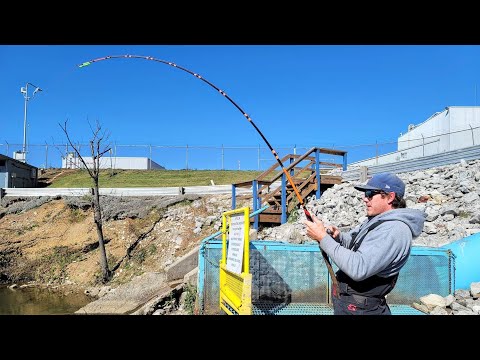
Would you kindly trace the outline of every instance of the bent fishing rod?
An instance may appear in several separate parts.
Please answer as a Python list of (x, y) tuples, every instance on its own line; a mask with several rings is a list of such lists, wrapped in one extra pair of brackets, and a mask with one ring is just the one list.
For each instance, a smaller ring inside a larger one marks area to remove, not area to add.
[[(82, 68), (88, 66), (94, 63), (111, 59), (122, 58), (142, 59), (165, 64), (186, 72), (203, 81), (216, 90), (234, 105), (243, 115), (255, 129), (262, 138), (279, 164), (283, 172), (286, 176), (295, 193), (300, 205), (309, 221), (313, 221), (312, 216), (306, 208), (304, 201), (293, 181), (289, 173), (284, 166), (277, 153), (266, 138), (247, 113), (222, 90), (206, 79), (198, 74), (174, 63), (149, 56), (135, 55), (111, 55), (84, 62), (77, 67)], [(333, 269), (326, 253), (321, 248), (322, 255), (327, 266), (329, 273), (336, 289), (336, 278)], [(329, 230), (326, 231), (331, 234)]]

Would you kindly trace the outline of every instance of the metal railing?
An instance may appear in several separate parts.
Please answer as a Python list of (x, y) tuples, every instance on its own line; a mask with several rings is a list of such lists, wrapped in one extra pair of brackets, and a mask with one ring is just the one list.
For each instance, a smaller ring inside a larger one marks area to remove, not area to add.
[[(480, 159), (480, 145), (470, 147), (418, 158), (407, 160), (403, 160), (381, 165), (374, 165), (366, 167), (367, 169), (367, 176), (382, 172), (392, 172), (397, 174), (400, 173), (414, 171), (447, 165), (458, 162), (462, 159), (466, 161)], [(354, 181), (361, 180), (362, 176), (362, 166), (350, 167), (347, 171), (343, 171), (341, 175), (343, 180), (350, 181)]]

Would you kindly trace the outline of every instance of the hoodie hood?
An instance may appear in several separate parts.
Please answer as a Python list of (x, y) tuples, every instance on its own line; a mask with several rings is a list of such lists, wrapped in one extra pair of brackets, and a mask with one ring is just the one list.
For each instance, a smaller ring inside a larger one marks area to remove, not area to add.
[(378, 215), (374, 217), (372, 225), (378, 221), (395, 220), (401, 221), (408, 225), (412, 233), (413, 237), (418, 237), (422, 232), (427, 214), (424, 212), (416, 209), (402, 208), (397, 209), (393, 209)]

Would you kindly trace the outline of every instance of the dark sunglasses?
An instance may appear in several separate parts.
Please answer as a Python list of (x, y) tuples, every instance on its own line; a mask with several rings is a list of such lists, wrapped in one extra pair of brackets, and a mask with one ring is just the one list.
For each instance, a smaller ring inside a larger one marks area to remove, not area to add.
[(367, 190), (364, 192), (364, 196), (369, 199), (372, 199), (374, 195), (380, 194), (385, 192), (377, 190)]

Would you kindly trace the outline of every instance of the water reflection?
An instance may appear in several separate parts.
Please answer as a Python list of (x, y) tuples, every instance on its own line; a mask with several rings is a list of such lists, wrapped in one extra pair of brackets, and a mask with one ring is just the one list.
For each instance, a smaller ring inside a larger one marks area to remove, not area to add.
[(89, 303), (93, 300), (84, 294), (71, 294), (65, 295), (61, 293), (42, 288), (34, 287), (30, 287), (11, 289), (4, 285), (0, 287), (0, 315), (59, 315), (72, 314), (77, 310)]

